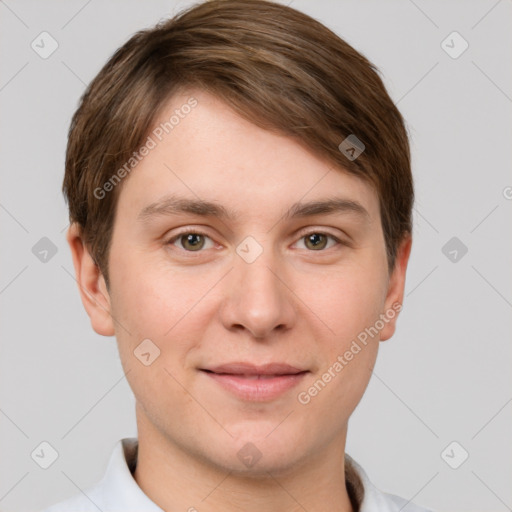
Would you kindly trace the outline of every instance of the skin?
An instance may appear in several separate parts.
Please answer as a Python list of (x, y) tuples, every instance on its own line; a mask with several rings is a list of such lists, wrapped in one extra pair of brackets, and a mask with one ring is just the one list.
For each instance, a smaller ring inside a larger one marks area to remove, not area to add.
[[(140, 456), (134, 478), (143, 491), (164, 510), (243, 511), (352, 511), (345, 484), (344, 455), (348, 420), (366, 390), (377, 355), (379, 343), (393, 336), (396, 316), (306, 405), (299, 403), (297, 393), (308, 389), (349, 348), (356, 336), (402, 300), (411, 239), (403, 239), (393, 272), (389, 274), (377, 194), (368, 184), (319, 158), (292, 139), (262, 129), (241, 118), (219, 99), (199, 90), (189, 90), (171, 98), (156, 125), (165, 120), (192, 95), (199, 103), (136, 167), (122, 183), (109, 258), (110, 289), (81, 241), (78, 226), (72, 225), (67, 234), (83, 303), (96, 333), (116, 337), (124, 371), (135, 396)], [(235, 397), (198, 369), (235, 361), (284, 362), (309, 371), (298, 386), (267, 402), (252, 402)], [(192, 199), (212, 200), (240, 213), (230, 221), (193, 214), (167, 215), (141, 222), (136, 218), (143, 208), (170, 192)], [(282, 215), (292, 204), (335, 196), (358, 202), (368, 212), (367, 216), (346, 212), (285, 220)], [(147, 337), (160, 349), (160, 356), (147, 367), (132, 352)], [(256, 239), (263, 251), (253, 263), (246, 262), (235, 250), (248, 235)], [(236, 453), (250, 441), (262, 455), (252, 468), (242, 464)], [(207, 235), (191, 245), (185, 236), (169, 241), (182, 228)], [(317, 249), (305, 234), (326, 233), (342, 241), (320, 237)]]

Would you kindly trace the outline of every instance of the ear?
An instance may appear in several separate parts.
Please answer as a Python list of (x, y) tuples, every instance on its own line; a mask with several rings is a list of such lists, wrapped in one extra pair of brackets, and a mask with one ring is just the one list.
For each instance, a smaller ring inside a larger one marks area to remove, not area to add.
[(95, 332), (104, 336), (113, 336), (115, 333), (113, 320), (111, 314), (111, 307), (110, 298), (103, 275), (84, 244), (81, 235), (81, 231), (77, 223), (73, 223), (69, 228), (67, 232), (66, 238), (71, 250), (72, 257), (75, 270), (76, 279), (80, 293), (82, 302), (91, 321), (91, 324)]
[(388, 286), (388, 290), (385, 302), (385, 309), (383, 313), (387, 319), (384, 327), (380, 333), (380, 341), (385, 341), (393, 335), (395, 331), (397, 318), (399, 313), (402, 308), (404, 293), (406, 272), (412, 244), (412, 237), (408, 234), (402, 241), (398, 249), (394, 267), (389, 280)]

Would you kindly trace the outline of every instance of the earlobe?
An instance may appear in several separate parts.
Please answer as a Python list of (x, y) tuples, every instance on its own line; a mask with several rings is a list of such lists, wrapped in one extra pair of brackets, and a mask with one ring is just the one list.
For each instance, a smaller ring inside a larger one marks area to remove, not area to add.
[(111, 314), (111, 308), (110, 297), (102, 274), (82, 240), (80, 227), (74, 222), (69, 228), (66, 237), (68, 243), (71, 251), (76, 278), (82, 302), (90, 319), (93, 329), (99, 334), (105, 336), (113, 336), (115, 332), (113, 320)]
[(399, 312), (402, 308), (404, 295), (406, 272), (412, 245), (412, 238), (409, 234), (401, 243), (398, 249), (394, 268), (389, 279), (388, 290), (385, 302), (385, 309), (383, 313), (386, 318), (385, 326), (380, 333), (380, 341), (385, 341), (390, 338), (394, 333)]

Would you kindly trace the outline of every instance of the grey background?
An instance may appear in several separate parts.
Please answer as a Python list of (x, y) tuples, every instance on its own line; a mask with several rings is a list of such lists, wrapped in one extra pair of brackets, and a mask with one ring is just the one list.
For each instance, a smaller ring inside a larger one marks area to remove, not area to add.
[[(406, 298), (395, 337), (382, 344), (374, 376), (350, 423), (347, 451), (363, 466), (376, 486), (439, 511), (512, 511), (512, 468), (511, 275), (511, 240), (512, 178), (510, 171), (512, 80), (512, 1), (293, 1), (290, 5), (319, 19), (367, 56), (381, 71), (388, 89), (406, 119), (410, 130), (417, 195), (413, 249), (406, 288)], [(0, 511), (32, 511), (78, 492), (101, 478), (116, 440), (136, 434), (134, 398), (123, 375), (114, 339), (96, 335), (81, 304), (66, 239), (67, 209), (60, 190), (68, 125), (81, 93), (115, 49), (136, 32), (190, 4), (184, 1), (0, 1), (0, 106), (1, 179), (0, 200), (1, 248), (0, 301), (1, 317), (0, 394)], [(59, 452), (58, 460), (45, 471), (35, 463), (30, 454), (44, 440)], [(30, 46), (41, 31), (48, 31), (60, 46), (48, 59), (42, 59)], [(470, 46), (457, 60), (450, 57), (440, 44), (452, 31), (458, 31)], [(458, 469), (450, 468), (440, 454), (454, 440), (470, 454)], [(43, 264), (31, 249), (44, 236), (56, 245), (57, 253)], [(453, 263), (441, 250), (455, 236), (469, 251)]]

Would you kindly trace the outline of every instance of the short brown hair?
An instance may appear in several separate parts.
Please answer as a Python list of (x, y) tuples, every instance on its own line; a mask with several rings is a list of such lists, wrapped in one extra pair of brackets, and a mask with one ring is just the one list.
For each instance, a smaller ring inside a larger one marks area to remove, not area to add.
[[(393, 269), (399, 244), (412, 228), (413, 183), (411, 174), (409, 142), (403, 118), (386, 91), (376, 67), (346, 42), (316, 20), (292, 8), (266, 0), (211, 0), (191, 7), (149, 29), (137, 32), (114, 53), (85, 91), (70, 126), (63, 191), (69, 204), (70, 222), (78, 223), (85, 244), (108, 283), (108, 256), (118, 197), (122, 183), (99, 200), (95, 191), (102, 187), (142, 144), (159, 113), (173, 94), (187, 86), (196, 86), (222, 99), (244, 118), (261, 127), (293, 138), (316, 155), (370, 183), (378, 193), (389, 268)], [(364, 143), (365, 149), (356, 159), (349, 158), (338, 146), (351, 134)]]

